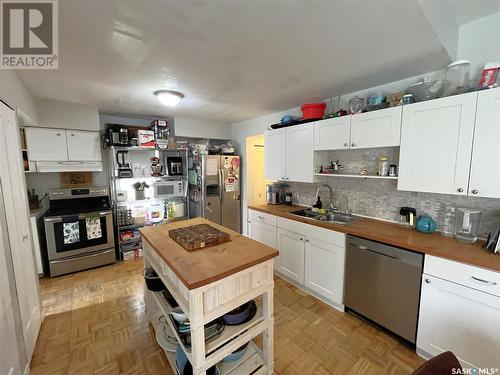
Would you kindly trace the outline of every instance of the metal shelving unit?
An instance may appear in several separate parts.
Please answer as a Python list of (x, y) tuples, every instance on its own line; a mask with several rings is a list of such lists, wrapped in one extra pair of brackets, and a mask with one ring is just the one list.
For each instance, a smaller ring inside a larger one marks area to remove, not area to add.
[[(122, 241), (120, 241), (120, 233), (127, 230), (135, 230), (145, 226), (162, 224), (171, 221), (189, 219), (189, 209), (188, 190), (186, 187), (186, 193), (182, 198), (168, 199), (154, 198), (142, 200), (136, 200), (129, 196), (126, 202), (118, 202), (117, 192), (121, 190), (120, 186), (122, 181), (134, 181), (147, 180), (148, 183), (158, 179), (174, 181), (181, 180), (188, 186), (188, 149), (159, 149), (134, 147), (112, 146), (108, 148), (108, 173), (110, 177), (110, 190), (113, 207), (116, 230), (116, 241), (119, 251), (117, 255), (121, 259), (123, 258), (122, 253), (131, 251), (142, 248), (142, 242), (140, 237)], [(183, 158), (183, 176), (141, 176), (129, 178), (120, 178), (117, 174), (118, 166), (116, 156), (116, 151), (128, 151), (129, 163), (134, 163), (134, 154), (142, 155), (139, 157), (144, 163), (144, 154), (148, 155), (148, 160), (151, 156), (160, 158), (162, 164), (165, 165), (166, 156), (179, 156)], [(166, 204), (171, 201), (179, 201), (184, 200), (185, 216), (178, 218), (165, 219), (159, 222), (132, 223), (124, 225), (120, 225), (118, 218), (118, 210), (121, 208), (133, 210), (136, 204), (144, 203), (145, 205), (152, 201), (161, 201)], [(133, 242), (138, 245), (129, 247)], [(122, 249), (126, 246), (125, 250)]]

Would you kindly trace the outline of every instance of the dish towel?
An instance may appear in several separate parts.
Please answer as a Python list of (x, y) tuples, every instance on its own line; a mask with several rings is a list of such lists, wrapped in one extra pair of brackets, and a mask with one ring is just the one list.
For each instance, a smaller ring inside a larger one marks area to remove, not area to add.
[(79, 242), (80, 240), (79, 221), (74, 221), (76, 222), (63, 222), (64, 244), (71, 244)]
[(101, 222), (99, 213), (91, 213), (93, 214), (88, 214), (86, 217), (86, 225), (87, 239), (90, 240), (97, 239), (102, 237), (102, 233)]

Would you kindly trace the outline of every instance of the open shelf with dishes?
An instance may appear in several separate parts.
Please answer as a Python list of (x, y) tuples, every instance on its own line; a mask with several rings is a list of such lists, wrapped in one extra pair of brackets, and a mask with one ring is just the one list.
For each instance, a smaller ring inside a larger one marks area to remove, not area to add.
[[(202, 348), (203, 356), (203, 367), (206, 371), (216, 365), (218, 375), (232, 374), (236, 375), (257, 374), (269, 374), (263, 351), (253, 340), (257, 337), (265, 333), (270, 323), (265, 317), (263, 308), (257, 305), (255, 313), (249, 320), (237, 325), (225, 325), (223, 330), (216, 336), (205, 342)], [(165, 329), (161, 324), (167, 324), (166, 330), (175, 337), (178, 344), (177, 351), (181, 351), (190, 363), (195, 363), (195, 356), (200, 354), (197, 350), (201, 349), (195, 338), (193, 342), (193, 347), (186, 345), (178, 331), (178, 324), (171, 315), (172, 306), (162, 292), (154, 292), (145, 287), (146, 306), (148, 317), (155, 331)], [(152, 267), (174, 299), (188, 317), (193, 313), (188, 302), (191, 298), (184, 298), (183, 291), (170, 282), (164, 274), (164, 268), (156, 255), (152, 256), (151, 250), (145, 247), (144, 262), (146, 268)], [(204, 314), (205, 328), (208, 320), (220, 319), (225, 314), (232, 310), (232, 306), (228, 304), (228, 309), (217, 309), (217, 314)], [(163, 348), (174, 373), (180, 373), (177, 367), (176, 359), (177, 355)], [(240, 358), (230, 361), (228, 357), (242, 347), (246, 348)], [(159, 315), (165, 317), (160, 324), (157, 324)], [(243, 304), (250, 301), (239, 300), (238, 303)], [(264, 294), (263, 290), (257, 297)]]
[(317, 173), (313, 174), (316, 176), (327, 177), (333, 177), (348, 178), (369, 179), (381, 179), (396, 180), (399, 178), (396, 176), (389, 176), (367, 175), (353, 174), (331, 173)]

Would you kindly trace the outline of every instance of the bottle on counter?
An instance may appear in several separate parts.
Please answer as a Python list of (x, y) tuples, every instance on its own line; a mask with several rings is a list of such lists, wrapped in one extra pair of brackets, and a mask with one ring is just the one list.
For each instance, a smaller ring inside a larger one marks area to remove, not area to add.
[(316, 202), (313, 206), (313, 208), (323, 209), (322, 208), (322, 203), (319, 195)]

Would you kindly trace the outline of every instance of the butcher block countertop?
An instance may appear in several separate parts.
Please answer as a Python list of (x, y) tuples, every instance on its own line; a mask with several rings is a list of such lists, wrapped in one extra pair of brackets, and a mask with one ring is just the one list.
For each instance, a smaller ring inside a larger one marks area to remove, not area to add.
[(468, 244), (460, 242), (452, 238), (445, 237), (438, 233), (424, 234), (410, 228), (405, 228), (398, 224), (373, 219), (361, 218), (353, 224), (342, 226), (313, 220), (293, 215), (289, 212), (304, 209), (304, 206), (268, 205), (248, 205), (250, 209), (256, 210), (289, 219), (325, 228), (403, 248), (439, 257), (457, 261), (490, 269), (500, 271), (500, 254), (494, 254), (482, 249), (480, 243)]
[[(184, 284), (189, 289), (194, 289), (211, 283), (278, 256), (278, 251), (233, 231), (202, 218), (195, 218), (189, 220), (179, 221), (161, 225), (140, 228), (142, 238), (146, 240), (168, 266)], [(193, 251), (187, 251), (168, 236), (170, 230), (198, 224), (208, 224), (230, 235), (230, 241), (217, 245), (203, 248)]]

